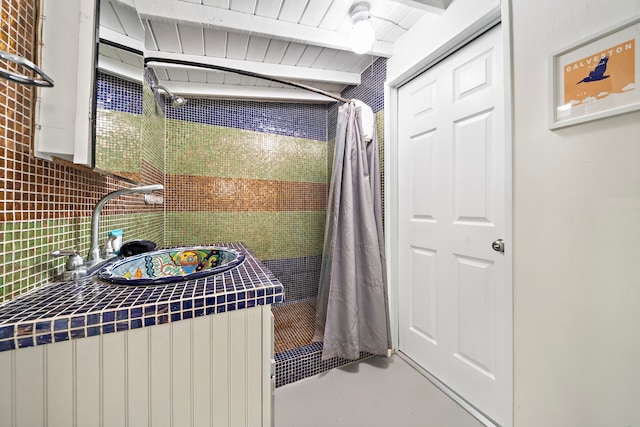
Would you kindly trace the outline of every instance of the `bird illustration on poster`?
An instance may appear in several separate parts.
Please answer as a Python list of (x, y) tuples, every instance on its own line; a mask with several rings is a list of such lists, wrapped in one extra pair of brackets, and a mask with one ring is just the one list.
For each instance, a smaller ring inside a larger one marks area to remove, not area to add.
[(608, 60), (609, 62), (609, 57), (603, 57), (593, 71), (589, 72), (589, 75), (577, 83), (577, 84), (589, 82), (599, 81), (611, 77), (608, 75), (603, 75), (606, 71), (607, 65)]

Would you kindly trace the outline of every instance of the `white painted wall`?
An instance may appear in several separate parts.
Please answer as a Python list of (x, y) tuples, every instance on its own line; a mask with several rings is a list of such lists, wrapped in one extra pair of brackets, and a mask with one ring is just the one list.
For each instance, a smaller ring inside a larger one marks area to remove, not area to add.
[(640, 426), (640, 273), (637, 267), (640, 257), (640, 112), (633, 113), (552, 132), (547, 129), (548, 54), (640, 12), (640, 0), (512, 0), (515, 120), (514, 125), (514, 241), (515, 425), (519, 427), (536, 426)]

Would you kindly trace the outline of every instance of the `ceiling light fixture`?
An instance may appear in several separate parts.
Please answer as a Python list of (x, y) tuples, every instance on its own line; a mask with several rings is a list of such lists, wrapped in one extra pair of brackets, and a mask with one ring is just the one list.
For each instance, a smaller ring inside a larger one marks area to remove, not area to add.
[(371, 50), (375, 39), (375, 33), (371, 21), (369, 12), (370, 8), (369, 4), (366, 2), (358, 2), (353, 5), (350, 10), (350, 16), (353, 27), (351, 35), (351, 47), (354, 53), (359, 54), (363, 54)]

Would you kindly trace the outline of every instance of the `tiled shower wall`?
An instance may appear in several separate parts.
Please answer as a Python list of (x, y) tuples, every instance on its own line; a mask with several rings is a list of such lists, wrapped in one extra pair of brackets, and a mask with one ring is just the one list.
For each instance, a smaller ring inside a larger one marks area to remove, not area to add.
[[(359, 99), (372, 108), (375, 117), (380, 154), (381, 170), (383, 175), (384, 149), (384, 82), (386, 79), (386, 58), (379, 58), (368, 67), (361, 75), (361, 81), (360, 85), (347, 87), (341, 94), (342, 97), (349, 99)], [(332, 150), (335, 139), (338, 110), (339, 104), (333, 104), (328, 110), (328, 139)], [(331, 169), (331, 159), (328, 167)], [(329, 156), (332, 160), (332, 151)]]
[[(305, 331), (301, 331), (297, 328), (308, 329), (306, 340), (312, 334), (314, 322), (313, 305), (296, 304), (292, 306), (274, 308), (276, 315), (276, 323), (281, 322), (281, 328), (276, 328), (276, 335), (287, 341), (283, 347), (290, 349), (275, 354), (276, 366), (276, 383), (277, 387), (309, 377), (352, 361), (335, 357), (323, 362), (322, 357), (322, 343), (314, 343), (298, 347), (292, 348), (289, 342), (295, 342), (297, 346), (300, 341), (300, 335), (305, 335)], [(379, 59), (361, 74), (361, 85), (349, 87), (340, 94), (345, 98), (355, 98), (361, 100), (371, 107), (375, 115), (378, 138), (378, 147), (380, 151), (380, 161), (381, 179), (384, 179), (383, 158), (384, 141), (383, 132), (384, 82), (386, 75), (386, 59)], [(328, 153), (327, 174), (330, 181), (338, 110), (339, 105), (335, 104), (328, 108)], [(371, 356), (367, 353), (360, 353), (361, 358)]]
[(142, 113), (143, 107), (141, 83), (127, 80), (99, 71), (96, 76), (97, 94), (96, 129), (95, 164), (96, 169), (130, 179), (137, 182), (141, 180), (140, 167), (141, 157), (140, 153), (142, 133)]
[[(140, 126), (136, 119), (132, 129), (141, 129), (139, 154), (130, 133), (113, 137), (126, 161), (121, 162), (124, 176), (129, 168), (133, 178), (143, 184), (163, 182), (165, 167), (167, 172), (165, 185), (166, 223), (162, 205), (146, 206), (140, 196), (123, 196), (106, 204), (101, 223), (101, 237), (111, 228), (124, 229), (125, 240), (140, 238), (154, 240), (161, 246), (227, 241), (245, 241), (285, 284), (287, 297), (294, 300), (314, 297), (317, 287), (322, 250), (328, 186), (337, 108), (318, 105), (201, 100), (193, 100), (179, 111), (168, 106), (166, 128), (163, 110), (158, 107), (146, 82), (142, 86), (144, 106)], [(61, 248), (88, 251), (90, 214), (97, 201), (108, 192), (132, 185), (117, 178), (70, 167), (63, 162), (49, 162), (32, 156), (34, 89), (0, 79), (0, 271), (0, 303), (45, 284), (60, 270), (65, 260), (50, 258), (49, 252)], [(0, 30), (0, 48), (35, 61), (36, 0), (11, 0), (2, 2), (2, 26)], [(363, 74), (362, 85), (346, 90), (344, 95), (360, 98), (373, 107), (377, 117), (379, 142), (382, 147), (382, 102), (385, 61), (379, 60)], [(98, 100), (115, 99), (109, 88), (98, 92)], [(111, 105), (109, 111), (115, 114), (119, 110)], [(166, 133), (167, 150), (162, 150)], [(116, 83), (113, 90), (122, 90)]]
[[(187, 105), (177, 109), (167, 105), (166, 194), (166, 243), (170, 246), (203, 243), (243, 241), (255, 252), (284, 284), (287, 301), (315, 298), (317, 293), (324, 238), (324, 227), (338, 104), (317, 105), (190, 99)], [(358, 98), (371, 106), (376, 116), (382, 170), (384, 140), (383, 117), (386, 59), (379, 59), (363, 72), (360, 85), (347, 88), (342, 95), (348, 98)]]
[(242, 241), (247, 244), (283, 283), (287, 300), (311, 298), (316, 295), (323, 244), (328, 190), (327, 163), (327, 108), (323, 105), (274, 103), (201, 99), (190, 99), (186, 106), (176, 109), (167, 105), (166, 194), (166, 237), (168, 245), (179, 245)]
[[(156, 92), (152, 91), (151, 87), (157, 85), (157, 79), (155, 75), (152, 71), (145, 69), (143, 79), (142, 136), (140, 146), (140, 170), (142, 183), (147, 184), (164, 183), (165, 177), (165, 101), (163, 96)], [(164, 228), (162, 229), (163, 234), (161, 242), (164, 242)]]
[[(64, 263), (64, 259), (54, 259), (48, 254), (57, 249), (76, 249), (85, 254), (89, 248), (89, 226), (91, 211), (99, 199), (108, 192), (131, 185), (112, 177), (103, 176), (91, 171), (75, 169), (62, 162), (54, 162), (37, 159), (32, 155), (35, 89), (0, 79), (0, 302), (9, 300), (27, 291), (48, 283)], [(5, 0), (1, 3), (0, 49), (18, 54), (36, 63), (36, 22), (38, 14), (36, 0)], [(105, 206), (100, 235), (113, 228), (122, 228), (126, 238), (146, 238), (154, 227), (161, 226), (157, 221), (158, 210), (162, 216), (162, 207), (145, 206), (140, 195), (116, 198)]]
[(342, 93), (342, 97), (359, 99), (371, 107), (375, 116), (375, 124), (377, 128), (378, 145), (380, 158), (380, 164), (383, 211), (384, 213), (384, 83), (386, 79), (386, 58), (379, 58), (368, 68), (361, 74), (361, 84), (356, 86), (352, 86), (346, 89)]

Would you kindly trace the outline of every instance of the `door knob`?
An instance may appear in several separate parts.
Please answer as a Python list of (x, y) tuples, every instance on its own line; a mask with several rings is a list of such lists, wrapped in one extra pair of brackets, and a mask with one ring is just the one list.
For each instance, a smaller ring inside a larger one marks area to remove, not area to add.
[(505, 244), (503, 239), (498, 239), (493, 242), (492, 243), (492, 248), (497, 252), (505, 253), (504, 252), (505, 248)]

